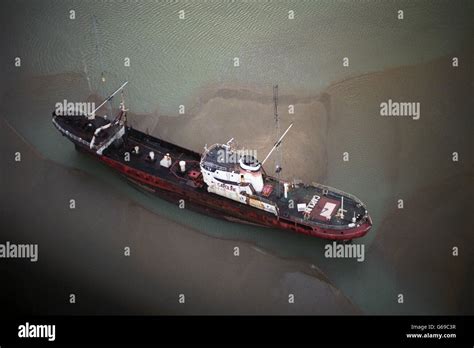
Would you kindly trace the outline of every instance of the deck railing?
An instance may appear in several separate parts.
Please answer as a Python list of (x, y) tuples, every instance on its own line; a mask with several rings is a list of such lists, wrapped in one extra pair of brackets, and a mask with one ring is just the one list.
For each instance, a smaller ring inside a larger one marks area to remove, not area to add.
[(347, 197), (351, 199), (355, 202), (361, 205), (363, 205), (362, 201), (355, 196), (353, 195), (338, 189), (325, 185), (313, 182), (312, 185), (314, 187), (318, 188), (322, 190), (328, 190), (328, 192), (333, 192), (345, 197)]

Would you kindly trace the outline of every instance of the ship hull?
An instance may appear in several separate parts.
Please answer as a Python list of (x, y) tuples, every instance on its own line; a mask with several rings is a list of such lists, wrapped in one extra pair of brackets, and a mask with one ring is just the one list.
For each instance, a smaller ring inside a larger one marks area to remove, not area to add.
[(370, 221), (354, 228), (340, 230), (306, 226), (261, 210), (229, 199), (212, 193), (209, 193), (205, 187), (198, 189), (189, 189), (172, 183), (159, 177), (150, 175), (103, 155), (98, 155), (80, 144), (75, 143), (77, 150), (87, 153), (96, 158), (122, 175), (133, 185), (142, 190), (153, 194), (177, 205), (184, 205), (184, 209), (188, 209), (214, 217), (224, 219), (228, 221), (249, 223), (255, 225), (266, 227), (283, 229), (324, 239), (345, 241), (362, 237), (368, 232), (372, 225)]

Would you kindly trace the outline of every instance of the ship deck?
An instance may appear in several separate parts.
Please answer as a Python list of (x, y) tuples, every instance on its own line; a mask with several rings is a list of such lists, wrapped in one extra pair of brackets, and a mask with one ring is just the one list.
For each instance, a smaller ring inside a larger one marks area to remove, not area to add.
[[(259, 198), (276, 203), (281, 217), (304, 224), (313, 224), (319, 226), (346, 228), (355, 216), (357, 223), (365, 214), (365, 207), (357, 200), (348, 194), (320, 185), (307, 185), (299, 183), (290, 184), (287, 200), (283, 196), (284, 188), (283, 183), (272, 177), (265, 176), (265, 185), (268, 191), (257, 194)], [(147, 173), (161, 177), (183, 185), (194, 186), (184, 175), (190, 170), (199, 171), (200, 154), (142, 133), (133, 129), (128, 129), (124, 146), (119, 149), (105, 150), (104, 155)], [(140, 146), (141, 155), (137, 156), (131, 156), (130, 162), (125, 162), (124, 157), (125, 152), (131, 152), (136, 145)], [(159, 164), (160, 159), (168, 153), (171, 157), (173, 162), (171, 170)], [(303, 211), (298, 211), (298, 204), (304, 204), (309, 205), (316, 195), (314, 206), (306, 215)], [(178, 162), (182, 160), (186, 161), (187, 165), (186, 173), (180, 173)], [(153, 151), (158, 159), (154, 162), (146, 161), (148, 151)], [(341, 206), (341, 197), (344, 197), (343, 207), (344, 211), (343, 217), (337, 212)], [(278, 189), (281, 191), (279, 196)]]
[[(192, 175), (200, 174), (199, 164), (200, 158), (200, 154), (156, 138), (141, 132), (132, 128), (126, 128), (126, 135), (122, 138), (124, 143), (117, 147), (113, 144), (103, 151), (102, 155), (112, 160), (150, 175), (159, 177), (183, 187), (191, 187), (198, 190), (200, 186), (196, 184), (199, 178), (192, 179)], [(64, 130), (68, 132), (70, 137), (82, 139), (78, 145), (88, 151), (90, 151), (87, 143), (90, 142), (96, 129), (110, 122), (102, 117), (97, 117), (92, 120), (82, 117), (67, 117), (57, 116), (55, 119), (58, 125)], [(160, 165), (160, 160), (168, 153), (171, 159), (171, 164), (170, 168)], [(185, 172), (181, 172), (178, 162), (182, 160), (186, 162), (186, 168)], [(103, 132), (102, 138), (107, 138), (108, 134), (108, 129)], [(134, 153), (134, 147), (139, 146), (139, 153)], [(150, 151), (154, 153), (153, 161), (149, 156)]]
[[(124, 137), (124, 144), (118, 149), (112, 146), (104, 151), (104, 156), (128, 166), (134, 168), (151, 175), (160, 177), (183, 186), (190, 186), (197, 189), (196, 182), (190, 178), (191, 172), (200, 173), (199, 163), (200, 159), (200, 154), (145, 134), (129, 127), (126, 137)], [(160, 161), (167, 154), (171, 159), (171, 166), (168, 168), (161, 165)], [(179, 165), (179, 161), (185, 161), (186, 165), (185, 172), (181, 172)], [(139, 147), (139, 154), (132, 153), (136, 145)], [(156, 159), (151, 160), (148, 154), (152, 151)], [(126, 153), (130, 154), (128, 160), (126, 160)]]
[[(308, 185), (301, 183), (290, 183), (288, 191), (287, 198), (284, 198), (284, 188), (283, 183), (272, 177), (266, 176), (264, 184), (264, 190), (260, 195), (271, 201), (276, 202), (278, 207), (280, 216), (303, 224), (313, 224), (322, 227), (328, 227), (332, 228), (340, 226), (345, 228), (352, 223), (354, 217), (357, 224), (364, 217), (366, 209), (358, 199), (344, 192), (318, 184)], [(308, 209), (306, 215), (304, 210), (299, 211), (298, 204), (305, 204)], [(343, 215), (337, 214), (343, 203)], [(265, 185), (268, 191), (271, 186), (270, 194), (265, 194)], [(344, 197), (343, 202), (340, 197)]]
[[(280, 218), (306, 225), (311, 225), (328, 228), (343, 229), (362, 220), (366, 213), (364, 205), (355, 197), (338, 190), (317, 184), (307, 185), (300, 183), (289, 183), (288, 197), (284, 199), (284, 185), (275, 178), (264, 174), (264, 188), (262, 192), (254, 194), (260, 199), (277, 205)], [(207, 191), (203, 182), (199, 163), (201, 159), (200, 154), (146, 134), (132, 128), (127, 128), (122, 144), (117, 147), (113, 144), (103, 151), (103, 156), (139, 171), (163, 179), (187, 189)], [(96, 117), (92, 122), (94, 127), (87, 127), (91, 120), (83, 119), (72, 120), (61, 117), (57, 119), (61, 127), (84, 139), (91, 139), (95, 129), (109, 122), (101, 117)], [(171, 165), (168, 169), (160, 164), (161, 159), (168, 154), (171, 158)], [(186, 161), (186, 172), (180, 172), (179, 161)], [(154, 152), (154, 160), (150, 159), (149, 152)], [(138, 145), (139, 153), (134, 155), (134, 149)], [(343, 203), (343, 216), (340, 210)]]

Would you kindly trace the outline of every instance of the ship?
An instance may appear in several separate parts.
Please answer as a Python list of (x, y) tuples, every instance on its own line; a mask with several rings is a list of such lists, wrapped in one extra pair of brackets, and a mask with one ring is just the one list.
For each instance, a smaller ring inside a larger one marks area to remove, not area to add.
[[(125, 82), (91, 112), (52, 112), (52, 122), (59, 132), (73, 143), (76, 149), (91, 155), (117, 172), (137, 188), (189, 209), (228, 221), (282, 229), (330, 240), (345, 242), (364, 236), (371, 229), (372, 221), (364, 204), (355, 196), (334, 188), (317, 183), (306, 184), (298, 180), (287, 181), (266, 173), (263, 165), (273, 152), (278, 149), (293, 124), (281, 135), (263, 161), (259, 161), (252, 153), (238, 150), (232, 140), (206, 147), (199, 153), (145, 133), (128, 125), (123, 89), (129, 82)], [(95, 113), (113, 98), (120, 90), (122, 97), (115, 117), (100, 116)]]

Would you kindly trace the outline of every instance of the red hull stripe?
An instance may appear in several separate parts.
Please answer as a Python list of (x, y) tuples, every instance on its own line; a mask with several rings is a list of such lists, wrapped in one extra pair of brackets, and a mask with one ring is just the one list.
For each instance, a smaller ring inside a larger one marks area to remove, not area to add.
[(360, 226), (344, 230), (326, 229), (302, 225), (290, 220), (285, 219), (263, 211), (257, 211), (256, 208), (244, 206), (241, 204), (219, 196), (214, 197), (210, 195), (205, 197), (200, 193), (193, 190), (187, 190), (173, 183), (128, 166), (104, 156), (99, 156), (99, 159), (111, 167), (130, 178), (158, 190), (164, 190), (181, 196), (188, 199), (195, 204), (215, 211), (225, 216), (227, 215), (252, 222), (260, 225), (285, 229), (325, 239), (336, 240), (348, 240), (361, 237), (367, 233), (371, 226), (370, 222), (366, 222)]

